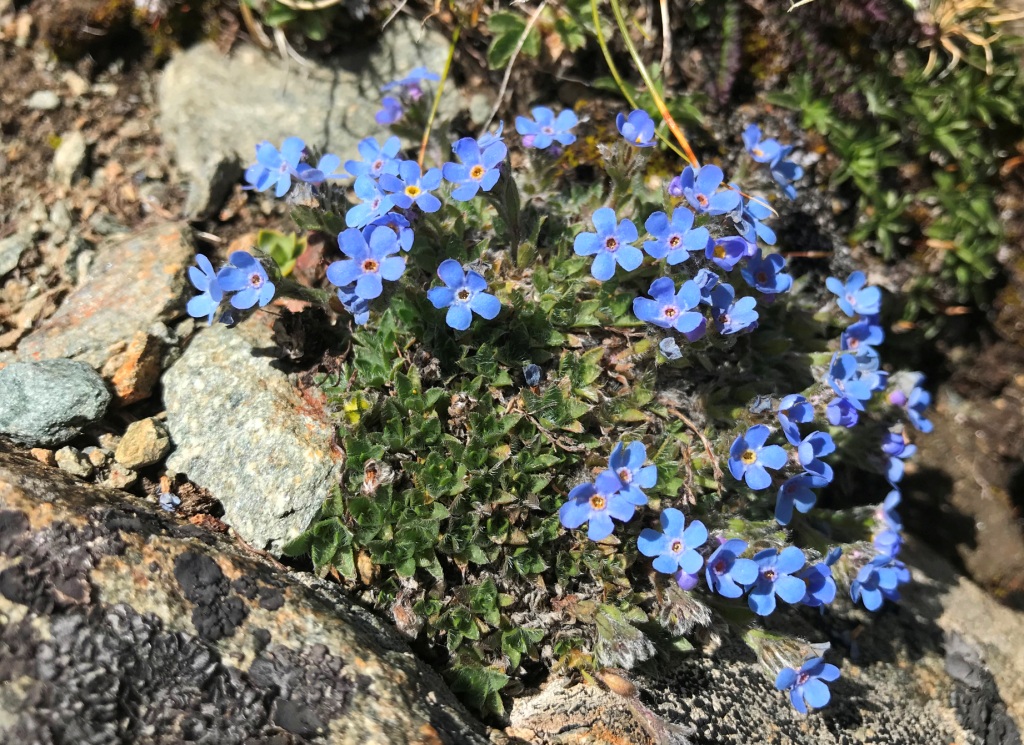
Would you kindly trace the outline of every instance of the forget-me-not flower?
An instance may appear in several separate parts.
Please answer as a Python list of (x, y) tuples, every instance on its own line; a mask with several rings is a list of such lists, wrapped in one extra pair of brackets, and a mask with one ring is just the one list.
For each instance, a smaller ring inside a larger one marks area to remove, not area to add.
[(761, 129), (756, 124), (751, 124), (742, 132), (742, 138), (745, 148), (754, 160), (760, 163), (771, 163), (780, 153), (782, 148), (776, 139), (762, 139)]
[(328, 280), (338, 287), (345, 287), (354, 283), (356, 295), (367, 300), (379, 297), (383, 290), (382, 280), (395, 281), (404, 273), (406, 262), (404, 257), (394, 255), (400, 250), (395, 232), (388, 227), (380, 226), (373, 229), (368, 241), (358, 229), (350, 228), (338, 235), (339, 248), (348, 259), (334, 262), (328, 267), (326, 272)]
[(189, 267), (189, 277), (195, 287), (201, 294), (190, 299), (187, 304), (187, 311), (190, 316), (196, 318), (208, 316), (208, 324), (212, 325), (215, 314), (223, 298), (223, 291), (218, 281), (217, 275), (211, 263), (207, 257), (197, 253), (196, 260), (198, 267)]
[(756, 554), (753, 558), (759, 569), (758, 577), (748, 596), (748, 606), (757, 614), (763, 616), (769, 615), (776, 609), (776, 596), (790, 604), (800, 603), (807, 589), (805, 583), (793, 575), (804, 566), (806, 560), (802, 550), (795, 546), (788, 546), (780, 552), (774, 548), (768, 548)]
[(724, 236), (709, 240), (705, 248), (705, 257), (726, 271), (730, 271), (743, 259), (752, 255), (757, 250), (755, 245), (751, 243), (741, 236)]
[(779, 152), (775, 159), (770, 164), (770, 172), (773, 178), (782, 189), (784, 194), (792, 201), (796, 198), (796, 189), (792, 184), (803, 176), (803, 171), (802, 167), (793, 162), (786, 159), (793, 150), (793, 146), (784, 146)]
[(461, 163), (448, 162), (444, 164), (442, 170), (444, 178), (456, 186), (451, 193), (452, 198), (458, 201), (467, 201), (477, 195), (480, 190), (491, 191), (501, 175), (498, 166), (506, 159), (507, 147), (500, 141), (492, 142), (482, 148), (476, 139), (467, 137), (459, 140), (453, 148)]
[(576, 141), (576, 136), (570, 131), (578, 124), (578, 118), (572, 110), (566, 109), (562, 111), (556, 116), (550, 108), (544, 107), (536, 107), (530, 110), (533, 120), (523, 116), (518, 116), (515, 121), (516, 130), (522, 137), (523, 146), (542, 150), (546, 149), (556, 142), (564, 146), (568, 146)]
[(656, 240), (643, 242), (644, 250), (654, 259), (665, 258), (668, 265), (675, 265), (684, 262), (689, 258), (690, 253), (705, 250), (710, 236), (708, 230), (703, 227), (693, 228), (694, 216), (690, 210), (683, 207), (674, 209), (670, 220), (665, 212), (659, 211), (652, 214), (645, 222), (645, 228)]
[(746, 296), (734, 301), (735, 289), (729, 283), (720, 283), (711, 290), (711, 306), (717, 329), (722, 335), (728, 335), (756, 327), (759, 315), (755, 309), (756, 301), (752, 296)]
[(743, 435), (737, 437), (730, 449), (729, 468), (734, 478), (745, 481), (748, 487), (754, 490), (760, 490), (770, 487), (772, 478), (766, 469), (776, 470), (784, 467), (787, 459), (785, 450), (781, 446), (765, 444), (771, 432), (766, 425), (754, 425)]
[(680, 570), (689, 574), (696, 574), (704, 564), (703, 557), (695, 550), (705, 543), (708, 537), (708, 531), (700, 521), (693, 521), (687, 528), (683, 513), (673, 508), (665, 508), (661, 514), (662, 533), (645, 527), (638, 539), (638, 549), (646, 557), (655, 557), (653, 566), (656, 571), (667, 574), (673, 574)]
[(657, 468), (653, 465), (644, 465), (646, 458), (646, 449), (642, 442), (636, 440), (625, 447), (621, 441), (616, 444), (609, 458), (609, 467), (618, 477), (623, 485), (623, 491), (626, 497), (637, 506), (647, 505), (647, 498), (642, 489), (652, 488), (657, 482)]
[(729, 188), (718, 192), (725, 176), (718, 166), (709, 164), (696, 169), (692, 166), (686, 166), (680, 176), (683, 194), (689, 204), (699, 212), (714, 215), (726, 214), (735, 210), (742, 200), (739, 192)]
[(376, 180), (384, 173), (397, 174), (399, 167), (397, 156), (401, 146), (398, 136), (391, 136), (381, 146), (374, 137), (368, 137), (360, 141), (357, 147), (361, 160), (349, 160), (345, 162), (345, 170), (352, 175), (357, 177), (367, 175)]
[(655, 123), (647, 112), (642, 110), (635, 110), (626, 115), (619, 113), (616, 118), (616, 127), (624, 139), (631, 145), (643, 148), (656, 145), (655, 134)]
[(633, 312), (640, 319), (663, 328), (672, 328), (686, 335), (691, 342), (703, 337), (706, 321), (701, 313), (692, 310), (700, 304), (700, 290), (693, 280), (685, 281), (677, 293), (673, 279), (663, 276), (652, 283), (648, 292), (654, 300), (644, 297), (636, 297), (633, 302)]
[(885, 599), (899, 600), (898, 584), (909, 582), (910, 572), (902, 562), (889, 555), (883, 554), (875, 557), (860, 569), (850, 588), (851, 599), (855, 602), (861, 601), (868, 610), (873, 611), (881, 607)]
[(417, 162), (410, 160), (400, 162), (398, 175), (382, 174), (378, 183), (384, 190), (391, 193), (394, 204), (403, 209), (409, 209), (415, 204), (423, 213), (432, 213), (438, 211), (441, 206), (440, 200), (430, 192), (440, 186), (442, 178), (441, 169), (434, 168), (421, 175), (421, 169)]
[(739, 557), (747, 548), (747, 543), (740, 539), (731, 539), (723, 542), (710, 556), (707, 561), (705, 575), (709, 587), (718, 594), (728, 598), (739, 598), (743, 593), (745, 587), (751, 585), (757, 580), (759, 572), (758, 565), (753, 560)]
[(813, 473), (803, 473), (789, 478), (780, 486), (777, 496), (775, 511), (775, 518), (780, 525), (788, 525), (792, 518), (794, 508), (804, 514), (814, 507), (817, 497), (813, 489), (825, 486), (827, 482), (824, 478)]
[(229, 258), (229, 266), (225, 266), (218, 272), (217, 281), (223, 291), (236, 293), (229, 299), (232, 306), (240, 310), (248, 309), (258, 304), (262, 308), (274, 298), (275, 286), (269, 279), (265, 269), (255, 257), (243, 251), (232, 252)]
[(719, 275), (707, 268), (701, 268), (692, 280), (697, 284), (701, 294), (701, 304), (713, 306), (712, 292), (720, 280)]
[(779, 672), (775, 682), (775, 689), (782, 691), (788, 691), (791, 703), (800, 714), (808, 714), (808, 707), (821, 708), (828, 704), (831, 695), (826, 683), (839, 679), (840, 671), (836, 666), (824, 662), (823, 658), (817, 657), (808, 660), (798, 669), (786, 667)]
[(872, 384), (863, 379), (857, 366), (856, 360), (852, 354), (838, 352), (833, 355), (827, 376), (828, 382), (837, 395), (848, 401), (851, 406), (859, 411), (864, 411), (864, 402), (870, 399), (872, 394)]
[(354, 322), (358, 325), (365, 325), (369, 319), (369, 300), (358, 295), (356, 291), (356, 285), (353, 283), (338, 289), (337, 295), (344, 308), (353, 316)]
[(601, 281), (606, 281), (614, 275), (616, 263), (627, 271), (632, 271), (639, 267), (643, 260), (643, 254), (641, 250), (632, 245), (638, 238), (638, 232), (633, 222), (625, 218), (617, 223), (614, 209), (607, 207), (601, 207), (594, 212), (592, 218), (597, 233), (583, 232), (577, 235), (574, 241), (574, 252), (581, 256), (595, 256), (591, 269), (592, 276)]
[(440, 76), (436, 73), (429, 71), (425, 66), (417, 66), (404, 77), (390, 82), (381, 87), (382, 92), (394, 91), (406, 95), (413, 101), (417, 101), (422, 95), (422, 88), (421, 84), (425, 81), (432, 81), (436, 82), (440, 80)]
[(245, 173), (245, 178), (251, 188), (261, 192), (275, 186), (275, 197), (284, 197), (291, 185), (291, 179), (297, 176), (297, 169), (305, 148), (305, 142), (299, 137), (288, 137), (282, 144), (280, 151), (267, 141), (257, 145), (256, 152), (257, 163), (249, 167)]
[(858, 411), (849, 400), (843, 397), (838, 397), (831, 400), (826, 407), (826, 417), (830, 424), (834, 426), (842, 426), (848, 428), (855, 426), (859, 420), (859, 415)]
[(438, 309), (447, 307), (446, 322), (449, 327), (458, 330), (465, 330), (470, 326), (474, 312), (488, 320), (495, 318), (501, 310), (500, 301), (493, 295), (486, 292), (487, 283), (483, 276), (474, 271), (465, 272), (458, 261), (447, 259), (439, 265), (437, 273), (446, 286), (433, 288), (427, 292), (429, 301)]
[(385, 194), (377, 181), (368, 175), (362, 175), (357, 178), (354, 184), (354, 190), (357, 197), (363, 201), (348, 210), (345, 216), (346, 225), (351, 228), (362, 228), (386, 214), (394, 205), (393, 197)]
[[(751, 197), (742, 206), (738, 208), (730, 215), (736, 226), (738, 233), (753, 244), (759, 238), (769, 245), (775, 245), (777, 238), (775, 232), (767, 225), (763, 221), (775, 215), (764, 199)], [(740, 191), (735, 185), (730, 184), (735, 190)]]
[(835, 448), (834, 442), (828, 433), (821, 431), (815, 431), (806, 436), (798, 446), (798, 458), (801, 465), (809, 472), (819, 476), (827, 483), (832, 482), (833, 472), (830, 466), (819, 459), (834, 452)]
[(562, 525), (569, 529), (575, 529), (588, 522), (588, 538), (595, 541), (600, 541), (612, 534), (614, 528), (613, 519), (622, 522), (627, 522), (633, 517), (636, 507), (622, 492), (622, 483), (613, 472), (607, 470), (600, 473), (593, 483), (589, 482), (578, 485), (570, 491), (567, 502), (563, 504), (559, 510), (559, 518)]
[(391, 96), (384, 96), (381, 102), (382, 108), (376, 112), (374, 118), (377, 124), (384, 126), (388, 126), (397, 122), (404, 116), (404, 108), (401, 102), (398, 98)]
[(884, 331), (882, 327), (877, 321), (877, 317), (867, 316), (849, 325), (841, 334), (841, 349), (856, 352), (863, 348), (873, 348), (884, 342)]
[(844, 283), (835, 277), (827, 277), (826, 282), (827, 288), (837, 296), (837, 303), (842, 311), (848, 316), (861, 315), (875, 315), (880, 312), (881, 292), (878, 287), (866, 286), (866, 275), (860, 271), (854, 271)]
[(793, 279), (790, 275), (782, 273), (786, 266), (786, 260), (781, 254), (773, 253), (762, 258), (761, 250), (757, 249), (756, 253), (750, 257), (746, 265), (741, 268), (741, 274), (746, 282), (753, 288), (763, 293), (774, 295), (788, 291), (792, 286)]
[(814, 408), (803, 395), (795, 394), (790, 394), (780, 399), (777, 417), (784, 435), (791, 445), (798, 446), (801, 440), (800, 430), (797, 424), (811, 422), (814, 417)]

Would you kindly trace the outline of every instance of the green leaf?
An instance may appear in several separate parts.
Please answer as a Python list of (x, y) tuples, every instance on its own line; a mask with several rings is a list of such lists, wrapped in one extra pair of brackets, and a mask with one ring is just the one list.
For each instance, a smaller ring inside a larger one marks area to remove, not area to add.
[(470, 707), (480, 712), (503, 716), (505, 711), (499, 692), (509, 683), (510, 677), (491, 668), (475, 665), (464, 665), (453, 669), (450, 675), (450, 687)]
[[(487, 53), (488, 64), (491, 69), (501, 69), (508, 64), (526, 29), (527, 21), (517, 13), (504, 11), (492, 14), (488, 21), (488, 28), (495, 35)], [(526, 38), (521, 49), (521, 53), (530, 57), (537, 57), (540, 52), (541, 37), (537, 29), (532, 28)]]

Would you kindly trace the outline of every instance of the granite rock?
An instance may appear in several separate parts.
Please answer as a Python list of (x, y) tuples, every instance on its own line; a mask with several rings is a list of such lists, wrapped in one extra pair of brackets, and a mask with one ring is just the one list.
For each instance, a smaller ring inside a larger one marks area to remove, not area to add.
[(485, 729), (471, 718), (435, 674), (414, 657), (395, 632), (351, 602), (334, 585), (292, 572), (241, 548), (229, 538), (180, 521), (128, 495), (82, 484), (24, 457), (0, 454), (0, 731), (0, 741), (30, 743), (75, 741), (84, 744), (180, 742), (302, 744), (486, 745)]
[(299, 535), (309, 524), (335, 481), (342, 454), (332, 444), (334, 428), (314, 390), (302, 395), (287, 375), (277, 368), (271, 329), (266, 325), (267, 317), (257, 314), (233, 329), (218, 324), (200, 332), (163, 378), (166, 423), (175, 449), (167, 461), (168, 470), (183, 474), (221, 502), (226, 512), (222, 519), (253, 546), (279, 554), (285, 544)]
[(94, 466), (87, 456), (76, 448), (68, 446), (66, 446), (56, 451), (55, 458), (57, 466), (63, 471), (71, 475), (79, 478), (86, 479), (94, 473)]
[(76, 436), (87, 426), (102, 418), (111, 400), (111, 394), (101, 377), (86, 364), (66, 359), (57, 359), (38, 362), (14, 362), (0, 369), (0, 434), (5, 434), (16, 442), (32, 446), (46, 446), (61, 445)]
[[(130, 401), (139, 400), (140, 390), (148, 394), (154, 382), (150, 369), (135, 377), (122, 366), (144, 367), (154, 355), (145, 356), (146, 348), (158, 346), (145, 339), (146, 335), (183, 314), (188, 290), (187, 269), (194, 257), (194, 249), (186, 225), (169, 223), (156, 226), (127, 237), (113, 238), (98, 248), (89, 280), (65, 299), (57, 312), (21, 341), (16, 351), (17, 358), (23, 360), (67, 358), (81, 361), (102, 372), (108, 380), (115, 381)], [(117, 355), (125, 355), (133, 350), (138, 353), (120, 365), (107, 364)]]
[[(445, 62), (448, 40), (437, 33), (423, 28), (417, 20), (398, 15), (373, 47), (352, 52), (329, 67), (312, 62), (300, 67), (245, 45), (226, 58), (212, 43), (197, 45), (175, 56), (165, 68), (158, 87), (163, 136), (191, 187), (185, 210), (187, 215), (203, 217), (215, 211), (232, 185), (240, 179), (243, 167), (254, 161), (256, 144), (267, 139), (278, 147), (287, 136), (300, 136), (309, 145), (335, 153), (344, 160), (355, 156), (357, 142), (370, 135), (380, 137), (381, 129), (374, 119), (382, 97), (380, 86), (420, 65), (439, 72)], [(444, 97), (454, 102), (454, 91)]]

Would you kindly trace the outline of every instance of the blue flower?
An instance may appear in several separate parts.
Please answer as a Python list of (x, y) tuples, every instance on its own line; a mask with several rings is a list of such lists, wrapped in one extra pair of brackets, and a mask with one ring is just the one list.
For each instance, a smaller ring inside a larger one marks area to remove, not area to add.
[(601, 281), (606, 281), (614, 275), (616, 263), (628, 271), (632, 271), (639, 267), (643, 260), (643, 253), (631, 244), (638, 239), (638, 233), (634, 224), (628, 219), (624, 219), (616, 225), (616, 216), (614, 210), (608, 207), (601, 207), (594, 212), (592, 218), (597, 233), (583, 232), (577, 235), (574, 242), (574, 252), (580, 256), (596, 255), (590, 270), (592, 276)]
[(399, 245), (402, 251), (409, 251), (412, 247), (414, 240), (414, 233), (410, 226), (409, 220), (401, 214), (391, 212), (383, 215), (370, 223), (362, 229), (365, 238), (369, 241), (369, 236), (376, 227), (383, 226), (387, 227), (396, 233)]
[(791, 200), (796, 199), (796, 190), (792, 183), (803, 177), (803, 169), (798, 165), (786, 159), (793, 150), (793, 146), (784, 146), (770, 165), (770, 171), (773, 178), (782, 189), (786, 196)]
[(699, 582), (699, 573), (688, 573), (681, 569), (675, 574), (674, 580), (675, 579), (680, 589), (687, 591), (692, 590)]
[(721, 278), (716, 273), (706, 268), (701, 268), (693, 279), (700, 289), (701, 295), (701, 304), (712, 305), (712, 291), (719, 282)]
[(839, 426), (850, 428), (856, 425), (859, 420), (859, 415), (857, 409), (852, 405), (850, 401), (842, 397), (838, 397), (831, 400), (826, 407), (826, 417), (830, 424), (834, 426)]
[(728, 598), (739, 598), (743, 593), (743, 588), (752, 584), (757, 580), (759, 571), (757, 563), (752, 560), (738, 557), (747, 549), (747, 543), (739, 539), (730, 539), (721, 544), (711, 555), (707, 561), (705, 575), (709, 587), (718, 594)]
[(470, 326), (474, 312), (488, 320), (495, 318), (501, 310), (501, 303), (495, 296), (486, 292), (487, 283), (483, 276), (474, 271), (465, 272), (459, 263), (452, 259), (447, 259), (438, 266), (437, 274), (447, 286), (432, 288), (427, 294), (429, 301), (438, 309), (447, 307), (446, 322), (449, 327), (458, 330), (465, 330)]
[(721, 334), (728, 335), (756, 327), (759, 315), (755, 309), (756, 301), (753, 297), (748, 296), (734, 302), (735, 290), (729, 283), (722, 283), (713, 288), (711, 292), (711, 300), (712, 310), (717, 328)]
[(345, 170), (352, 175), (357, 177), (367, 175), (376, 180), (383, 174), (397, 174), (399, 169), (399, 162), (396, 158), (401, 146), (399, 138), (393, 135), (382, 146), (372, 137), (368, 137), (359, 142), (357, 148), (362, 160), (348, 160), (345, 164)]
[(772, 295), (786, 292), (792, 287), (792, 276), (780, 273), (786, 268), (786, 259), (780, 254), (770, 254), (762, 258), (760, 249), (749, 259), (746, 266), (741, 269), (741, 274), (746, 282), (753, 288), (763, 293)]
[[(499, 121), (499, 124), (495, 132), (484, 132), (476, 140), (482, 152), (492, 146), (500, 144), (503, 147), (505, 147), (502, 136), (504, 124), (504, 121)], [(453, 152), (456, 151), (456, 146), (453, 146)]]
[(784, 434), (791, 445), (796, 446), (800, 445), (801, 437), (797, 423), (808, 423), (814, 419), (814, 408), (803, 395), (795, 394), (790, 394), (779, 400), (778, 419)]
[(329, 266), (326, 273), (328, 280), (338, 287), (345, 287), (354, 283), (357, 297), (369, 300), (379, 297), (383, 289), (382, 280), (395, 281), (404, 273), (406, 262), (404, 257), (391, 255), (399, 251), (398, 239), (392, 229), (381, 226), (374, 229), (368, 241), (359, 230), (350, 228), (338, 235), (340, 250), (348, 259), (334, 262)]
[(642, 442), (634, 441), (626, 448), (621, 441), (616, 444), (609, 458), (609, 469), (616, 474), (622, 483), (624, 495), (635, 505), (640, 506), (647, 504), (647, 497), (641, 490), (653, 487), (657, 480), (657, 469), (655, 465), (643, 466), (646, 459), (646, 449)]
[(461, 163), (448, 162), (443, 165), (443, 174), (445, 179), (457, 186), (451, 193), (452, 198), (458, 201), (467, 201), (475, 196), (479, 190), (488, 191), (496, 184), (500, 176), (499, 165), (506, 159), (507, 147), (500, 141), (492, 142), (482, 149), (476, 139), (466, 137), (459, 140), (453, 148)]
[(730, 449), (729, 468), (734, 478), (745, 481), (748, 487), (754, 490), (769, 488), (772, 480), (766, 469), (778, 470), (785, 465), (787, 457), (784, 449), (777, 445), (764, 445), (770, 434), (769, 428), (764, 425), (754, 425), (745, 434), (736, 438)]
[(212, 325), (214, 317), (223, 298), (223, 291), (218, 281), (217, 275), (209, 259), (201, 254), (197, 254), (196, 259), (198, 267), (189, 267), (189, 276), (193, 284), (201, 294), (190, 299), (187, 304), (187, 311), (190, 317), (198, 318), (208, 316), (208, 324)]
[(636, 147), (651, 147), (656, 144), (655, 135), (655, 123), (644, 110), (634, 110), (627, 116), (619, 113), (616, 118), (616, 125), (619, 132), (628, 143)]
[(682, 353), (676, 340), (671, 337), (665, 337), (659, 343), (659, 348), (664, 356), (670, 360), (674, 360), (681, 359)]
[(761, 140), (762, 134), (760, 128), (754, 124), (749, 124), (742, 134), (742, 138), (745, 148), (754, 160), (760, 163), (770, 163), (780, 154), (782, 147), (775, 139)]
[(223, 291), (236, 293), (231, 298), (231, 305), (240, 310), (249, 309), (258, 303), (260, 307), (264, 307), (273, 299), (275, 292), (275, 285), (269, 281), (266, 271), (256, 258), (243, 251), (232, 252), (229, 258), (229, 265), (222, 268), (217, 275), (217, 281)]
[(376, 123), (382, 126), (387, 126), (395, 123), (401, 119), (404, 115), (404, 109), (400, 100), (392, 96), (385, 96), (381, 102), (382, 107), (374, 116)]
[(633, 302), (633, 312), (640, 319), (663, 328), (672, 328), (686, 335), (689, 341), (694, 341), (702, 337), (704, 333), (706, 322), (703, 314), (693, 311), (700, 303), (700, 290), (693, 280), (685, 281), (677, 293), (672, 278), (662, 277), (652, 283), (648, 292), (654, 300), (644, 297), (636, 297)]
[(336, 171), (341, 162), (339, 157), (330, 153), (322, 155), (315, 168), (301, 161), (296, 168), (296, 177), (303, 182), (316, 185), (323, 183), (325, 180), (342, 178), (343, 174)]
[(854, 357), (850, 353), (837, 353), (833, 355), (827, 376), (828, 382), (837, 395), (848, 401), (851, 406), (859, 411), (864, 411), (863, 402), (869, 400), (872, 394), (872, 386), (861, 377)]
[(797, 546), (788, 546), (780, 552), (774, 548), (768, 548), (756, 554), (753, 559), (758, 566), (758, 577), (748, 596), (748, 605), (757, 615), (768, 616), (776, 609), (776, 595), (784, 601), (791, 604), (799, 603), (804, 597), (807, 588), (804, 582), (792, 575), (805, 565), (805, 556)]
[(801, 464), (807, 471), (821, 477), (827, 484), (832, 481), (833, 473), (831, 467), (819, 459), (834, 452), (836, 447), (829, 433), (819, 431), (815, 431), (805, 437), (798, 447), (798, 457)]
[(831, 695), (826, 683), (839, 679), (840, 671), (836, 666), (824, 662), (823, 657), (808, 659), (798, 670), (787, 667), (780, 671), (775, 682), (776, 690), (789, 691), (790, 700), (795, 709), (802, 714), (808, 714), (808, 707), (821, 708), (828, 704)]
[(826, 560), (806, 567), (798, 573), (797, 577), (805, 583), (806, 593), (799, 603), (812, 607), (819, 607), (829, 604), (834, 600), (837, 593), (837, 587), (831, 571), (831, 566), (839, 557), (842, 550), (838, 548), (831, 552)]
[(878, 287), (866, 286), (866, 275), (859, 270), (851, 274), (844, 285), (837, 277), (827, 277), (826, 282), (827, 288), (837, 296), (837, 303), (842, 311), (848, 316), (860, 315), (874, 315), (880, 313), (881, 293)]
[(257, 163), (249, 167), (245, 173), (245, 178), (251, 188), (261, 192), (275, 186), (275, 197), (284, 197), (291, 185), (291, 178), (297, 176), (297, 169), (305, 148), (305, 142), (297, 137), (289, 137), (283, 143), (279, 152), (270, 142), (263, 142), (257, 145), (256, 152)]
[(875, 513), (875, 518), (887, 528), (892, 530), (899, 531), (903, 528), (902, 520), (895, 511), (901, 501), (901, 494), (899, 490), (894, 488), (887, 495), (883, 503), (876, 508)]
[(536, 107), (530, 110), (534, 120), (519, 115), (515, 121), (516, 131), (523, 136), (522, 140), (524, 147), (532, 147), (540, 150), (547, 149), (554, 141), (566, 147), (576, 141), (576, 136), (570, 130), (578, 124), (578, 118), (572, 110), (567, 109), (560, 112), (556, 117), (553, 111), (546, 107)]
[(882, 439), (881, 449), (886, 457), (886, 477), (890, 484), (894, 485), (902, 479), (904, 471), (904, 460), (913, 456), (916, 452), (916, 446), (909, 443), (903, 433), (887, 432)]
[(377, 181), (368, 175), (362, 175), (357, 178), (354, 184), (354, 189), (356, 196), (363, 200), (360, 204), (350, 208), (345, 216), (346, 225), (351, 228), (361, 228), (378, 219), (388, 212), (394, 205), (394, 201), (391, 196), (384, 194)]
[(414, 161), (409, 160), (399, 163), (399, 175), (382, 174), (379, 182), (385, 191), (392, 192), (394, 204), (403, 209), (409, 209), (415, 204), (423, 213), (432, 213), (438, 211), (441, 206), (440, 200), (429, 192), (440, 186), (442, 178), (441, 170), (437, 168), (431, 169), (421, 176), (420, 166)]
[(726, 271), (730, 271), (744, 258), (751, 256), (753, 252), (757, 250), (755, 245), (751, 243), (741, 236), (727, 236), (713, 239), (706, 244), (705, 251), (705, 257)]
[(437, 73), (433, 73), (423, 66), (416, 66), (409, 74), (404, 77), (390, 82), (381, 87), (381, 92), (395, 91), (409, 96), (411, 100), (416, 101), (422, 96), (421, 82), (425, 81), (439, 81), (440, 77)]
[(855, 602), (860, 601), (870, 611), (878, 610), (886, 599), (895, 601), (899, 599), (898, 584), (910, 582), (910, 573), (902, 562), (888, 555), (882, 554), (875, 557), (861, 568), (851, 586), (850, 591), (851, 599)]
[(817, 497), (816, 493), (811, 489), (826, 486), (827, 481), (819, 475), (812, 473), (803, 473), (787, 479), (780, 487), (777, 496), (775, 511), (775, 518), (780, 525), (788, 525), (792, 518), (794, 506), (800, 513), (805, 513), (814, 507)]
[(841, 335), (841, 349), (856, 352), (864, 348), (872, 349), (884, 341), (884, 330), (877, 322), (877, 317), (869, 316), (860, 319), (847, 327)]
[(899, 553), (901, 549), (903, 540), (901, 534), (897, 531), (888, 529), (884, 529), (874, 535), (872, 544), (879, 554), (895, 558)]
[(158, 499), (161, 509), (167, 512), (174, 512), (181, 503), (180, 497), (171, 493), (165, 492), (160, 492)]
[[(740, 235), (753, 244), (759, 238), (769, 245), (775, 245), (777, 238), (775, 232), (761, 221), (774, 216), (774, 212), (763, 199), (750, 197), (742, 208), (738, 208), (731, 215)], [(735, 185), (730, 184), (735, 190), (740, 191)]]
[(925, 434), (930, 433), (933, 429), (933, 424), (928, 420), (924, 418), (924, 413), (929, 407), (931, 403), (931, 394), (920, 386), (924, 379), (924, 375), (920, 375), (909, 395), (907, 401), (906, 410), (912, 424), (920, 431)]
[(715, 165), (704, 165), (695, 170), (693, 166), (687, 166), (680, 175), (683, 194), (687, 201), (696, 211), (713, 215), (725, 214), (734, 211), (742, 200), (739, 192), (729, 188), (722, 191), (717, 191), (725, 178), (721, 168)]
[(358, 295), (356, 291), (356, 284), (352, 283), (338, 289), (337, 295), (344, 308), (353, 316), (354, 322), (358, 325), (365, 325), (369, 319), (369, 300)]
[(593, 483), (588, 482), (579, 485), (570, 491), (567, 502), (562, 505), (559, 511), (559, 518), (562, 525), (569, 529), (575, 529), (588, 521), (588, 539), (596, 541), (600, 541), (612, 534), (614, 527), (612, 519), (627, 523), (633, 516), (636, 508), (623, 494), (621, 490), (623, 485), (614, 473), (606, 470), (599, 474)]
[(674, 210), (670, 221), (665, 212), (658, 211), (652, 214), (645, 223), (645, 228), (656, 240), (643, 242), (644, 250), (654, 259), (666, 258), (666, 264), (675, 265), (688, 260), (690, 252), (704, 250), (710, 237), (707, 228), (693, 228), (694, 216), (690, 210), (681, 207)]
[(696, 550), (707, 541), (708, 531), (700, 521), (694, 521), (686, 528), (684, 514), (675, 508), (665, 508), (661, 514), (662, 534), (646, 527), (640, 534), (637, 545), (640, 552), (647, 557), (656, 557), (652, 565), (656, 571), (667, 574), (674, 574), (680, 570), (690, 575), (696, 574), (703, 567), (704, 559)]

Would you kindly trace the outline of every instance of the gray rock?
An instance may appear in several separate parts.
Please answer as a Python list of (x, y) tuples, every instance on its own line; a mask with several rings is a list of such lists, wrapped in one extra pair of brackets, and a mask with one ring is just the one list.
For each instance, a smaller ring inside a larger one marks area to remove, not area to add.
[(152, 418), (147, 418), (131, 423), (128, 427), (123, 438), (116, 449), (114, 456), (116, 461), (129, 469), (135, 470), (158, 462), (170, 451), (170, 442), (167, 430), (162, 423)]
[[(254, 162), (256, 144), (267, 139), (277, 146), (288, 136), (300, 136), (308, 145), (329, 150), (344, 159), (354, 157), (357, 142), (368, 135), (380, 136), (381, 130), (373, 119), (382, 97), (380, 86), (422, 64), (439, 73), (445, 61), (448, 42), (442, 35), (423, 29), (417, 20), (400, 16), (390, 24), (375, 47), (357, 52), (329, 67), (311, 63), (308, 67), (266, 56), (254, 47), (242, 47), (227, 58), (212, 44), (198, 45), (174, 57), (165, 68), (158, 87), (164, 141), (174, 153), (179, 169), (190, 179), (190, 193), (185, 209), (189, 216), (206, 216), (216, 209), (231, 185), (239, 179), (244, 165)], [(447, 85), (445, 99), (453, 103), (458, 95)]]
[(0, 240), (0, 279), (17, 267), (22, 255), (32, 245), (33, 233), (29, 232), (20, 232)]
[(301, 396), (287, 376), (274, 366), (275, 359), (265, 351), (274, 346), (264, 318), (255, 316), (233, 329), (218, 325), (201, 331), (163, 378), (166, 421), (175, 449), (166, 463), (170, 471), (182, 473), (221, 502), (226, 510), (223, 519), (253, 546), (279, 554), (284, 545), (305, 530), (334, 482), (339, 456), (331, 446), (333, 427), (321, 408)]
[(63, 357), (83, 361), (99, 371), (113, 357), (122, 352), (138, 334), (145, 334), (155, 323), (173, 320), (183, 314), (188, 285), (187, 268), (193, 259), (194, 251), (186, 226), (174, 223), (159, 225), (126, 238), (111, 239), (97, 248), (89, 279), (66, 298), (57, 312), (21, 341), (16, 356), (24, 361)]
[(79, 131), (71, 131), (62, 136), (61, 141), (55, 152), (52, 165), (53, 177), (58, 184), (69, 186), (85, 172), (86, 166), (87, 147), (85, 136)]
[(125, 489), (129, 487), (137, 481), (138, 475), (136, 472), (116, 462), (110, 465), (109, 471), (105, 478), (100, 482), (102, 487), (115, 489)]
[(86, 455), (74, 447), (66, 446), (56, 451), (55, 456), (57, 467), (73, 476), (85, 479), (92, 475), (94, 470), (94, 466)]
[(414, 656), (395, 631), (348, 599), (337, 585), (290, 571), (239, 547), (237, 541), (187, 523), (142, 500), (75, 481), (29, 459), (0, 453), (0, 619), (0, 645), (5, 681), (0, 688), (0, 742), (30, 744), (72, 741), (76, 743), (184, 742), (233, 743), (318, 743), (324, 745), (487, 745), (486, 729), (469, 715), (435, 673)]
[(33, 92), (26, 102), (26, 106), (31, 109), (47, 111), (57, 109), (60, 105), (60, 98), (55, 92), (47, 90), (42, 90)]
[(40, 362), (12, 363), (0, 370), (0, 432), (23, 444), (50, 446), (63, 444), (80, 433), (83, 428), (99, 420), (104, 414), (111, 399), (111, 394), (101, 377), (86, 364), (66, 359), (57, 359)]

